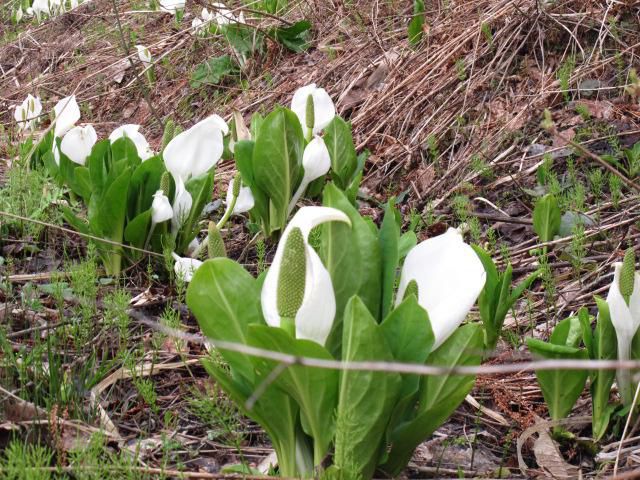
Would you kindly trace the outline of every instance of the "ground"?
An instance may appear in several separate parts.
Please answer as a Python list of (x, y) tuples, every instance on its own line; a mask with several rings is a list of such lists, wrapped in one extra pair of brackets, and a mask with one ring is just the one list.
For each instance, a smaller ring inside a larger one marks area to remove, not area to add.
[[(406, 229), (413, 229), (422, 241), (464, 222), (469, 240), (489, 248), (500, 267), (511, 261), (517, 282), (542, 265), (543, 274), (508, 316), (501, 341), (486, 365), (506, 365), (530, 360), (524, 337), (548, 338), (551, 327), (583, 306), (596, 313), (594, 295), (607, 295), (614, 261), (620, 260), (626, 248), (638, 245), (640, 151), (631, 150), (640, 140), (640, 109), (630, 70), (640, 68), (640, 8), (635, 1), (427, 0), (422, 42), (411, 46), (406, 31), (414, 6), (406, 1), (291, 2), (283, 15), (261, 18), (247, 6), (244, 14), (262, 29), (306, 19), (313, 25), (309, 49), (296, 54), (271, 40), (234, 76), (194, 83), (194, 72), (209, 58), (234, 52), (224, 39), (196, 37), (189, 27), (207, 1), (188, 1), (184, 20), (178, 24), (171, 15), (149, 11), (142, 1), (91, 0), (69, 13), (41, 22), (11, 24), (15, 1), (0, 5), (2, 20), (0, 54), (0, 234), (0, 310), (2, 321), (0, 448), (6, 449), (12, 438), (29, 439), (11, 459), (51, 455), (73, 478), (100, 478), (117, 468), (134, 478), (158, 476), (158, 470), (191, 472), (193, 478), (219, 478), (225, 466), (244, 463), (269, 466), (270, 442), (255, 424), (239, 415), (199, 364), (206, 348), (193, 337), (177, 339), (149, 328), (149, 318), (197, 336), (198, 326), (184, 304), (184, 287), (170, 282), (161, 262), (150, 258), (127, 270), (119, 282), (104, 278), (91, 247), (64, 224), (58, 206), (68, 199), (44, 174), (16, 164), (18, 139), (12, 109), (30, 92), (41, 96), (47, 113), (59, 98), (75, 93), (82, 108), (83, 121), (92, 123), (102, 138), (122, 123), (138, 123), (154, 148), (161, 147), (162, 125), (170, 118), (185, 128), (214, 112), (228, 119), (235, 109), (245, 116), (276, 104), (289, 105), (294, 89), (312, 82), (327, 89), (342, 116), (352, 124), (358, 151), (369, 151), (360, 201), (361, 211), (381, 220), (381, 203), (396, 195)], [(557, 445), (547, 433), (547, 409), (532, 371), (479, 376), (471, 396), (431, 439), (420, 446), (405, 474), (408, 478), (475, 476), (512, 478), (542, 476), (571, 477), (611, 475), (620, 431), (611, 432), (597, 447), (589, 441), (591, 404), (586, 390), (572, 412), (574, 439)], [(531, 226), (535, 199), (547, 191), (557, 194), (564, 217), (560, 236), (543, 245)], [(257, 272), (269, 264), (274, 246), (261, 243), (244, 249), (252, 234), (237, 220), (227, 233), (229, 254)], [(150, 87), (140, 71), (134, 44), (145, 44), (154, 56), (156, 81)], [(235, 169), (232, 160), (219, 164), (213, 199), (221, 198)], [(621, 471), (637, 468), (638, 458), (630, 448), (620, 458)], [(610, 157), (621, 159), (625, 180), (605, 166)], [(550, 110), (554, 128), (541, 128), (544, 109)], [(549, 256), (539, 255), (546, 244)]]

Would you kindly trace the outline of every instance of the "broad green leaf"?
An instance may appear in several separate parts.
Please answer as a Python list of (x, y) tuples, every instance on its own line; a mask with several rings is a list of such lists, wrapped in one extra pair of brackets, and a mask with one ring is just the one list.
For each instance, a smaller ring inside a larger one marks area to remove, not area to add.
[[(300, 409), (306, 433), (314, 439), (314, 465), (319, 466), (327, 453), (335, 432), (335, 411), (338, 395), (338, 372), (334, 370), (299, 366), (290, 366), (279, 375), (274, 383), (296, 401)], [(332, 360), (333, 358), (325, 348), (312, 341), (295, 339), (282, 329), (260, 325), (250, 325), (248, 332), (249, 344), (265, 349), (302, 357)], [(278, 366), (278, 362), (254, 357), (257, 372), (262, 376), (266, 376)]]
[(81, 219), (75, 215), (69, 207), (63, 205), (62, 207), (63, 216), (66, 222), (70, 224), (75, 230), (83, 234), (88, 235), (92, 233), (87, 222)]
[(247, 55), (248, 56), (254, 52), (262, 52), (264, 47), (264, 36), (261, 31), (255, 29), (245, 24), (239, 23), (231, 23), (224, 26), (223, 33), (229, 43), (238, 53)]
[[(569, 370), (559, 369), (555, 370), (543, 370), (535, 372), (552, 420), (557, 420), (565, 417), (569, 414), (584, 388), (589, 371)], [(527, 338), (527, 346), (534, 355), (550, 360), (557, 359), (589, 359), (586, 350), (571, 346), (548, 343), (532, 338)]]
[(86, 164), (89, 168), (92, 186), (92, 189), (95, 195), (101, 196), (106, 186), (106, 180), (108, 175), (111, 155), (110, 143), (108, 139), (106, 139), (96, 143), (93, 148), (91, 153), (87, 159)]
[(130, 138), (124, 136), (111, 143), (111, 150), (112, 168), (116, 169), (117, 174), (130, 166), (134, 170), (141, 162), (136, 146)]
[(296, 476), (296, 440), (297, 430), (296, 419), (298, 415), (298, 408), (289, 396), (274, 388), (269, 388), (259, 396), (252, 409), (245, 408), (247, 401), (256, 388), (257, 384), (244, 385), (231, 377), (225, 369), (210, 359), (204, 359), (203, 364), (207, 371), (234, 402), (241, 412), (246, 416), (256, 421), (268, 434), (276, 452), (280, 469), (288, 476)]
[(537, 200), (533, 214), (533, 222), (534, 230), (537, 234), (542, 242), (547, 242), (552, 240), (559, 232), (561, 220), (561, 212), (556, 199), (552, 194), (547, 194)]
[(109, 239), (116, 241), (122, 241), (126, 214), (127, 193), (129, 184), (131, 177), (131, 170), (127, 169), (108, 186), (93, 217), (89, 217), (89, 222), (93, 229), (100, 232)]
[(75, 180), (77, 188), (77, 192), (83, 199), (87, 203), (91, 197), (92, 191), (90, 175), (88, 168), (84, 166), (79, 166), (74, 169)]
[(392, 197), (385, 206), (385, 213), (382, 224), (380, 228), (379, 239), (382, 258), (382, 296), (380, 317), (380, 321), (385, 318), (392, 307), (393, 301), (393, 295), (396, 282), (397, 271), (399, 262), (399, 247), (400, 229), (396, 221), (394, 202), (396, 200)]
[(214, 173), (207, 173), (198, 177), (193, 178), (186, 182), (185, 189), (192, 195), (192, 206), (189, 215), (185, 221), (179, 233), (176, 248), (177, 253), (185, 253), (189, 244), (198, 235), (198, 222), (205, 206), (211, 199), (213, 189)]
[[(606, 433), (610, 417), (616, 406), (609, 403), (611, 387), (615, 379), (615, 370), (600, 370), (591, 372), (591, 383), (590, 388), (592, 399), (592, 424), (593, 436), (595, 440), (601, 439)], [(608, 305), (602, 298), (595, 296), (599, 312), (593, 338), (593, 349), (592, 358), (598, 360), (615, 360), (617, 356), (617, 337), (610, 316)]]
[(362, 217), (345, 196), (334, 184), (328, 184), (325, 188), (323, 196), (323, 204), (343, 211), (351, 220), (351, 227), (342, 222), (327, 222), (322, 227), (321, 247), (319, 254), (332, 279), (336, 300), (336, 315), (333, 328), (326, 347), (337, 357), (342, 339), (342, 319), (345, 306), (353, 295), (358, 295), (372, 314), (377, 315), (380, 309), (381, 281), (381, 256), (376, 227), (372, 230), (369, 223)]
[[(386, 435), (390, 438), (390, 448), (385, 462), (379, 469), (390, 475), (396, 476), (406, 467), (416, 447), (431, 435), (457, 408), (472, 388), (475, 380), (475, 376), (447, 375), (422, 377), (418, 401), (415, 407), (414, 416), (399, 425), (392, 425), (393, 430)], [(482, 357), (483, 338), (482, 330), (478, 324), (468, 324), (459, 328), (436, 350), (426, 359), (428, 365), (451, 367), (456, 366), (472, 366), (479, 365)]]
[(331, 159), (332, 178), (340, 189), (345, 190), (349, 185), (357, 169), (357, 156), (349, 124), (337, 115), (324, 130), (325, 133), (323, 138), (329, 152)]
[[(160, 187), (160, 179), (165, 170), (163, 162), (160, 156), (154, 156), (141, 163), (133, 172), (129, 189), (128, 200), (128, 208), (127, 215), (129, 219), (132, 219), (150, 208), (153, 200), (153, 196)], [(168, 198), (173, 198), (170, 194)]]
[(192, 73), (190, 77), (190, 86), (195, 89), (199, 88), (204, 85), (217, 85), (221, 83), (228, 77), (237, 76), (240, 71), (236, 62), (230, 55), (221, 55), (223, 56), (213, 57), (198, 65)]
[[(401, 377), (396, 373), (364, 371), (341, 371), (336, 427), (334, 463), (338, 468), (350, 473), (355, 479), (359, 474), (364, 478), (371, 478), (375, 469), (384, 444), (385, 431), (391, 414), (396, 403), (401, 386)], [(343, 362), (372, 360), (383, 361), (392, 361), (393, 357), (382, 330), (359, 297), (353, 296), (345, 310), (343, 337)]]
[[(435, 340), (426, 310), (419, 305), (415, 296), (411, 295), (395, 308), (381, 324), (381, 329), (392, 352), (395, 362), (420, 364), (424, 363), (430, 353)], [(420, 382), (420, 376), (405, 374), (402, 378), (401, 391), (389, 423), (388, 433), (404, 418), (413, 406)]]
[(304, 148), (304, 136), (297, 116), (290, 110), (283, 108), (278, 108), (264, 119), (256, 139), (253, 157), (253, 170), (256, 184), (270, 199), (269, 215), (273, 232), (284, 228), (286, 224), (288, 205), (294, 190), (297, 186), (302, 176), (302, 155)]
[(253, 158), (255, 142), (248, 140), (244, 140), (236, 143), (235, 148), (235, 156), (236, 166), (241, 175), (244, 184), (250, 187), (255, 201), (255, 206), (252, 210), (251, 214), (256, 216), (260, 219), (261, 223), (268, 224), (269, 220), (269, 198), (256, 183), (253, 168)]
[(412, 231), (408, 231), (401, 235), (399, 239), (398, 246), (398, 251), (399, 259), (402, 260), (404, 259), (411, 249), (417, 245), (417, 238), (416, 234)]
[(552, 344), (573, 347), (578, 347), (582, 339), (582, 326), (579, 318), (574, 316), (575, 317), (568, 317), (557, 324), (552, 333), (548, 341)]
[[(124, 232), (124, 238), (129, 244), (138, 248), (144, 248), (151, 224), (151, 209), (141, 213), (131, 220), (127, 225)], [(129, 251), (126, 253), (131, 254), (135, 257), (139, 256), (139, 252)]]
[[(205, 336), (210, 338), (247, 344), (247, 332), (249, 324), (263, 324), (259, 289), (254, 278), (236, 262), (226, 258), (218, 258), (204, 262), (195, 273), (187, 291), (187, 304), (195, 316)], [(249, 358), (244, 354), (222, 350), (222, 354), (234, 372), (238, 373), (249, 381), (253, 381), (253, 366)]]
[(311, 27), (311, 23), (307, 20), (303, 20), (286, 27), (273, 27), (267, 30), (267, 35), (283, 45), (290, 50), (297, 53), (305, 51), (309, 48), (309, 35)]

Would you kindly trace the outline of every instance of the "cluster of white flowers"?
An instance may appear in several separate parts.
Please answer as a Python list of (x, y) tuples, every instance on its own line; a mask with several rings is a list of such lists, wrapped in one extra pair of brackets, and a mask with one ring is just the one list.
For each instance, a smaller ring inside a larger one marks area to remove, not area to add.
[(17, 24), (26, 16), (35, 16), (40, 21), (45, 16), (50, 17), (62, 14), (75, 8), (80, 4), (87, 0), (33, 0), (32, 5), (23, 12), (21, 4), (13, 15)]
[(244, 13), (240, 12), (238, 16), (237, 16), (223, 4), (215, 2), (211, 4), (214, 10), (210, 11), (206, 8), (203, 8), (200, 17), (197, 17), (192, 20), (192, 28), (196, 34), (201, 35), (205, 34), (207, 26), (214, 22), (221, 27), (234, 23), (245, 23)]

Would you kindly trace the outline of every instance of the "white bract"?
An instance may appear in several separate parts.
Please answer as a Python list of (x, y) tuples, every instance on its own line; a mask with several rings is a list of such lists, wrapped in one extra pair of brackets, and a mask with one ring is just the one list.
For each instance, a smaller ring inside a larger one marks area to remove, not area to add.
[(112, 144), (119, 139), (125, 137), (130, 139), (135, 145), (139, 156), (142, 161), (146, 160), (153, 156), (154, 154), (143, 134), (139, 132), (140, 125), (132, 124), (126, 124), (117, 128), (110, 134), (109, 139)]
[[(634, 288), (627, 305), (620, 291), (620, 276), (623, 264), (620, 262), (614, 263), (614, 277), (609, 289), (606, 301), (608, 305), (611, 321), (616, 332), (619, 360), (629, 360), (631, 357), (631, 348), (633, 338), (640, 326), (640, 276), (636, 271), (634, 274)], [(632, 401), (631, 382), (630, 370), (626, 369), (619, 369), (617, 373), (617, 381), (623, 398), (628, 401)]]
[(316, 87), (316, 84), (311, 84), (297, 89), (292, 98), (291, 109), (298, 117), (304, 131), (306, 132), (307, 128), (307, 122), (306, 118), (307, 108), (307, 100), (310, 95), (313, 99), (314, 113), (314, 121), (312, 131), (313, 135), (320, 133), (332, 120), (335, 117), (336, 113), (334, 104), (327, 92), (322, 88)]
[(309, 184), (318, 178), (322, 177), (327, 174), (331, 166), (331, 161), (329, 152), (324, 141), (321, 137), (315, 136), (307, 145), (303, 153), (303, 158), (302, 162), (304, 171), (303, 178), (298, 188), (290, 201), (288, 208), (288, 213), (291, 213), (297, 202), (306, 189)]
[(67, 156), (73, 162), (80, 165), (84, 165), (88, 156), (90, 155), (91, 151), (97, 140), (97, 135), (92, 125), (87, 125), (83, 127), (75, 127), (68, 132), (61, 141), (60, 148), (61, 152)]
[(17, 106), (14, 113), (14, 118), (18, 124), (19, 128), (23, 130), (28, 129), (33, 130), (38, 118), (42, 111), (42, 105), (39, 97), (35, 97), (29, 93), (28, 95), (21, 105)]
[[(232, 214), (241, 214), (249, 211), (253, 208), (255, 204), (255, 200), (252, 193), (250, 187), (245, 186), (241, 186)], [(231, 205), (233, 198), (233, 186), (235, 179), (232, 179), (227, 190), (226, 202), (227, 206)]]
[(199, 35), (202, 34), (206, 33), (206, 31), (204, 28), (204, 21), (197, 17), (192, 20), (192, 25), (191, 23), (192, 28), (194, 31), (194, 33)]
[(486, 274), (480, 259), (471, 247), (463, 241), (461, 234), (455, 229), (450, 228), (445, 234), (432, 238), (420, 243), (410, 250), (403, 265), (396, 303), (401, 303), (408, 284), (414, 279), (418, 287), (418, 303), (427, 311), (435, 338), (434, 349), (442, 344), (464, 320), (484, 287)]
[(164, 222), (169, 220), (173, 218), (173, 210), (169, 201), (168, 197), (164, 194), (163, 190), (157, 190), (153, 197), (154, 197), (151, 206), (152, 224), (156, 224)]
[(160, 0), (159, 4), (161, 11), (168, 12), (166, 13), (176, 14), (176, 12), (185, 8), (186, 0)]
[(144, 46), (140, 45), (136, 45), (138, 56), (141, 62), (147, 66), (147, 65), (152, 64), (152, 57), (150, 52), (148, 48)]
[(34, 0), (31, 6), (27, 11), (31, 13), (31, 14), (35, 14), (38, 18), (43, 14), (49, 15), (50, 11), (49, 0)]
[(171, 256), (175, 259), (174, 267), (174, 271), (178, 277), (185, 282), (189, 282), (191, 281), (196, 270), (201, 266), (203, 262), (196, 259), (190, 258), (186, 258), (178, 256), (174, 251)]
[(193, 200), (191, 194), (186, 190), (184, 182), (180, 176), (175, 179), (176, 187), (173, 204), (172, 231), (176, 235), (188, 217), (192, 206)]
[(284, 231), (275, 254), (273, 262), (266, 275), (261, 293), (261, 301), (263, 314), (268, 325), (276, 327), (281, 327), (281, 319), (278, 312), (277, 299), (280, 270), (287, 238), (293, 228), (299, 228), (304, 238), (306, 266), (305, 271), (304, 297), (301, 305), (295, 317), (296, 338), (313, 340), (319, 344), (324, 345), (332, 327), (336, 309), (335, 295), (330, 275), (315, 251), (308, 243), (308, 236), (313, 228), (323, 223), (331, 221), (340, 221), (350, 224), (349, 218), (339, 210), (328, 207), (311, 206), (301, 208), (291, 220)]
[(179, 177), (185, 182), (191, 177), (196, 177), (205, 173), (213, 167), (220, 159), (224, 150), (223, 136), (228, 133), (228, 127), (225, 121), (217, 115), (212, 115), (173, 138), (164, 150), (163, 155), (166, 168), (171, 173), (175, 181)]
[(15, 19), (16, 23), (18, 23), (22, 20), (23, 16), (23, 11), (21, 6), (19, 6), (15, 13)]
[(60, 138), (74, 126), (81, 116), (79, 107), (77, 103), (75, 95), (70, 96), (62, 99), (54, 106), (55, 122), (54, 136)]

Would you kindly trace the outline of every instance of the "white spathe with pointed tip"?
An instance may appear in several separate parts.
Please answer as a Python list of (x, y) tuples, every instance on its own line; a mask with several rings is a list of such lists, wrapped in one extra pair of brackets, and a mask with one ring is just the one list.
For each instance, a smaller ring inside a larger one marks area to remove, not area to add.
[(465, 319), (477, 299), (485, 284), (486, 274), (482, 263), (472, 248), (464, 242), (460, 233), (455, 229), (450, 228), (445, 234), (424, 241), (412, 248), (407, 255), (403, 266), (395, 304), (401, 303), (407, 286), (412, 280), (416, 281), (418, 288), (418, 303), (427, 311), (435, 338), (434, 349), (441, 345)]
[(161, 223), (169, 220), (173, 218), (173, 209), (168, 198), (164, 193), (163, 190), (157, 190), (155, 194), (153, 195), (153, 199), (151, 207), (152, 223), (155, 224)]
[(291, 199), (288, 208), (289, 215), (295, 206), (295, 205), (311, 182), (327, 174), (331, 166), (331, 160), (329, 152), (323, 139), (316, 135), (307, 145), (304, 150), (302, 163), (304, 172), (302, 181)]
[(333, 102), (325, 89), (317, 87), (315, 82), (297, 89), (293, 96), (291, 104), (291, 109), (298, 117), (302, 127), (303, 132), (307, 132), (306, 115), (307, 100), (310, 95), (313, 99), (314, 111), (314, 116), (313, 135), (317, 135), (332, 121), (336, 114), (335, 107)]
[(174, 271), (178, 278), (187, 283), (191, 281), (197, 269), (201, 266), (203, 262), (199, 260), (191, 258), (187, 258), (178, 256), (174, 251), (171, 256), (175, 259), (174, 267)]
[(191, 194), (186, 190), (184, 182), (179, 176), (175, 181), (176, 183), (176, 187), (173, 204), (172, 231), (176, 235), (188, 217), (192, 207), (193, 201)]
[[(616, 262), (614, 265), (614, 276), (606, 300), (609, 308), (610, 318), (616, 332), (619, 360), (629, 360), (631, 357), (631, 351), (632, 341), (640, 325), (640, 276), (637, 271), (634, 274), (634, 287), (628, 305), (625, 301), (620, 291), (620, 276), (622, 268), (622, 262)], [(621, 369), (617, 371), (617, 382), (623, 397), (626, 401), (631, 402), (632, 398), (630, 369)]]
[(126, 124), (117, 128), (110, 134), (109, 139), (111, 144), (124, 137), (128, 138), (135, 144), (138, 154), (142, 161), (145, 161), (154, 155), (154, 153), (143, 134), (139, 132), (141, 125), (131, 124)]
[(142, 45), (136, 45), (138, 56), (141, 62), (147, 66), (151, 64), (153, 62), (151, 53), (147, 47)]
[[(255, 204), (255, 200), (252, 193), (250, 187), (246, 186), (241, 186), (239, 194), (234, 207), (233, 214), (241, 214), (249, 211), (253, 208)], [(227, 189), (226, 202), (227, 207), (232, 203), (233, 195), (233, 185), (235, 180), (232, 179)]]
[(69, 158), (73, 162), (80, 165), (85, 165), (87, 157), (89, 156), (93, 147), (97, 141), (97, 133), (92, 125), (78, 126), (73, 128), (67, 132), (61, 142), (60, 147), (61, 152)]
[(33, 130), (40, 114), (42, 113), (42, 104), (40, 98), (32, 95), (28, 94), (23, 103), (15, 108), (14, 118), (18, 124), (18, 127), (23, 130), (29, 129)]
[(179, 176), (185, 183), (189, 178), (199, 176), (210, 170), (220, 159), (224, 150), (224, 135), (228, 134), (228, 127), (225, 121), (219, 116), (214, 114), (201, 121), (172, 139), (164, 150), (163, 155), (165, 165), (176, 181)]
[(54, 107), (55, 120), (54, 135), (55, 137), (60, 138), (73, 127), (80, 119), (81, 115), (79, 107), (77, 103), (75, 95), (71, 95), (60, 100)]
[(280, 327), (281, 320), (277, 305), (278, 283), (284, 250), (288, 236), (293, 228), (300, 228), (305, 242), (305, 255), (306, 261), (304, 295), (302, 303), (295, 317), (296, 338), (312, 340), (319, 344), (324, 345), (333, 325), (336, 309), (335, 295), (330, 275), (328, 271), (313, 248), (308, 243), (308, 236), (313, 228), (323, 223), (331, 221), (340, 221), (350, 224), (349, 218), (341, 211), (330, 207), (310, 206), (301, 208), (291, 220), (285, 229), (276, 251), (273, 262), (266, 275), (261, 293), (261, 301), (263, 314), (268, 325), (276, 327)]

